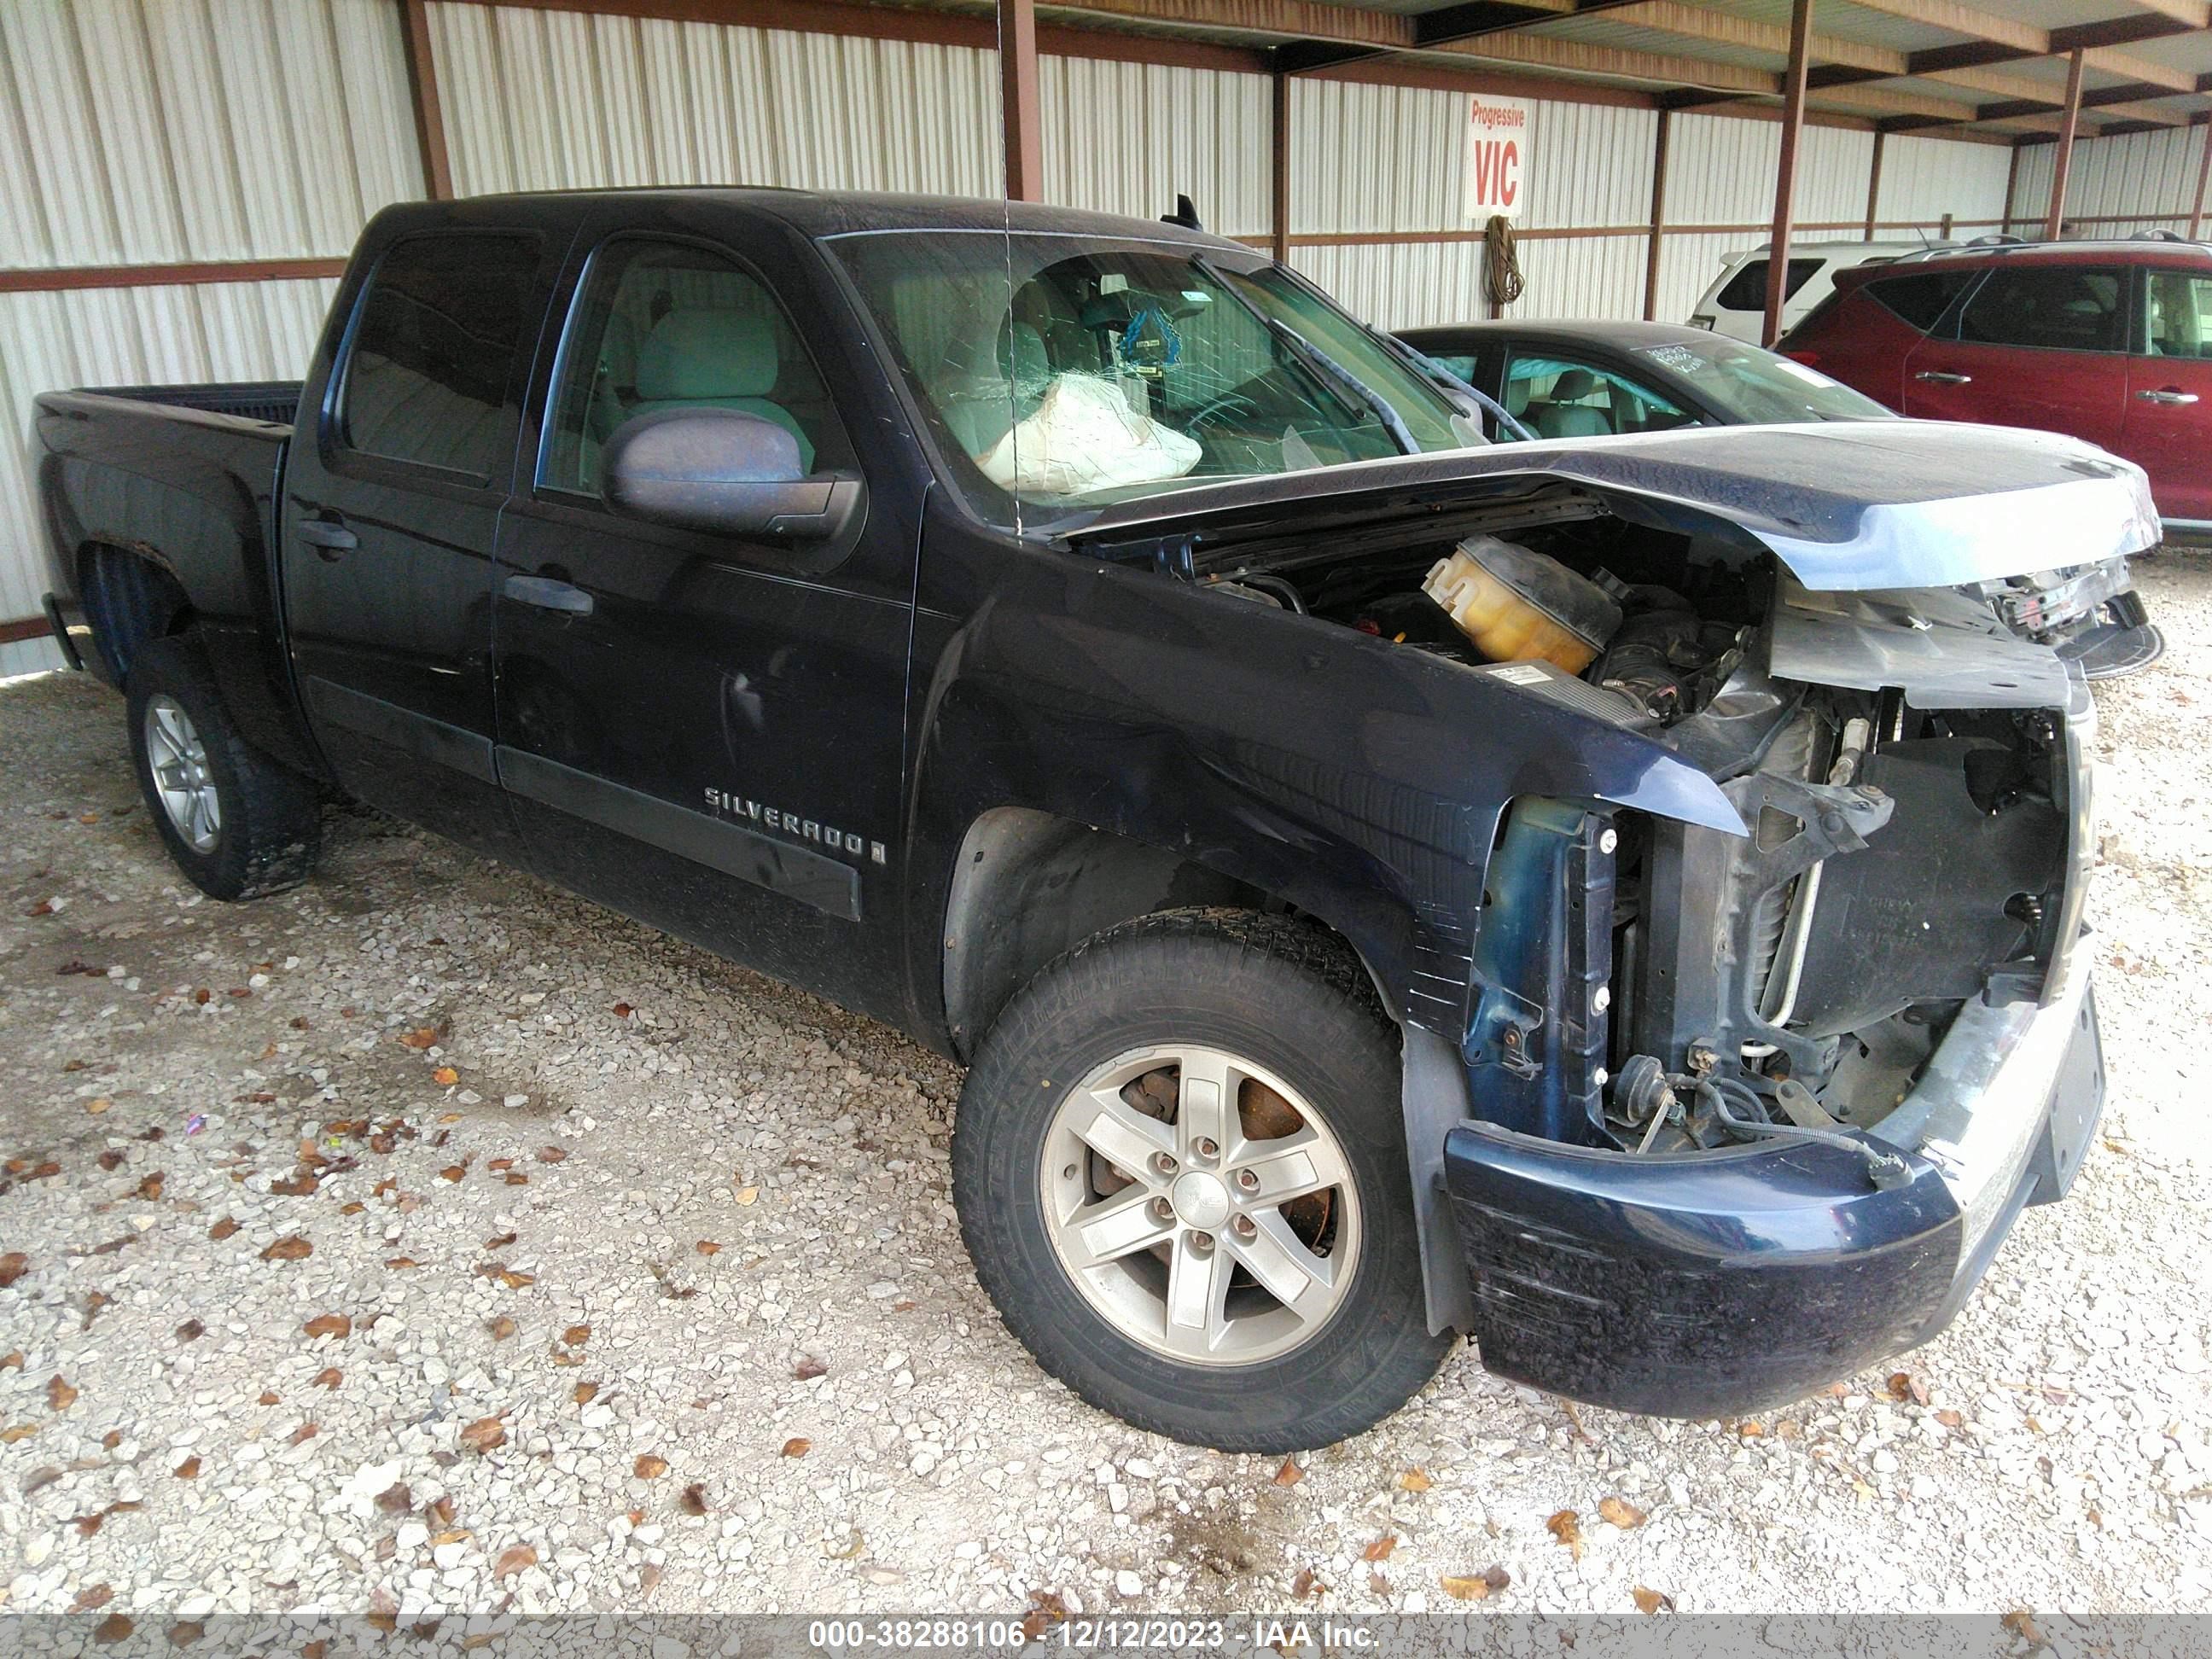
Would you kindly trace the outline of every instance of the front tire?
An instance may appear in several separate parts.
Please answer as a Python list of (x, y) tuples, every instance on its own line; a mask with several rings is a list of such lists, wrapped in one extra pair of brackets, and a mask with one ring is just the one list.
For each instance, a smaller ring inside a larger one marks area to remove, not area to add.
[(137, 654), (125, 684), (134, 763), (146, 805), (173, 860), (201, 891), (226, 902), (266, 896), (296, 885), (310, 873), (319, 842), (320, 807), (314, 786), (255, 749), (240, 736), (198, 643), (186, 635), (151, 640)]
[(1432, 1376), (1453, 1338), (1429, 1334), (1403, 1138), (1397, 1038), (1352, 954), (1320, 929), (1289, 919), (1235, 912), (1174, 912), (1143, 918), (1089, 939), (1045, 969), (1012, 1003), (988, 1036), (962, 1095), (951, 1147), (955, 1200), (980, 1280), (1012, 1330), (1043, 1367), (1092, 1404), (1143, 1429), (1224, 1450), (1281, 1454), (1360, 1434), (1397, 1409)]

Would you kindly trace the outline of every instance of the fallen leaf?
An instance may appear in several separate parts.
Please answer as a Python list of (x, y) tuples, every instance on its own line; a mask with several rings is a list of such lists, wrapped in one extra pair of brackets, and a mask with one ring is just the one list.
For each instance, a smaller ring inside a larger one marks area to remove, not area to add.
[(57, 1413), (66, 1410), (79, 1396), (79, 1390), (67, 1382), (60, 1375), (57, 1374), (50, 1379), (46, 1390), (46, 1395), (50, 1409)]
[(549, 1146), (539, 1150), (536, 1156), (539, 1162), (548, 1164), (557, 1164), (565, 1160), (568, 1154), (565, 1149), (556, 1146)]
[(538, 1558), (534, 1548), (527, 1545), (517, 1544), (502, 1552), (493, 1565), (492, 1574), (495, 1580), (515, 1576), (537, 1565)]
[(0, 1443), (15, 1444), (39, 1433), (41, 1425), (31, 1423), (23, 1423), (12, 1425), (4, 1430), (0, 1430)]
[(1647, 1518), (1644, 1510), (1616, 1496), (1608, 1496), (1601, 1501), (1598, 1510), (1601, 1519), (1619, 1528), (1625, 1530), (1632, 1529), (1642, 1525)]
[(487, 1417), (472, 1421), (461, 1431), (459, 1437), (463, 1445), (481, 1454), (504, 1444), (507, 1437), (503, 1424), (498, 1417)]
[(1944, 1426), (1954, 1430), (1963, 1427), (1965, 1420), (1962, 1413), (1954, 1409), (1945, 1408), (1936, 1412), (1936, 1420)]
[(331, 1337), (343, 1338), (350, 1334), (352, 1323), (349, 1316), (338, 1314), (325, 1314), (307, 1321), (302, 1329), (312, 1338)]
[(792, 1437), (783, 1443), (781, 1455), (788, 1458), (804, 1457), (811, 1449), (811, 1440), (804, 1437)]
[(272, 1390), (265, 1390), (258, 1396), (258, 1403), (264, 1407), (275, 1406), (281, 1403), (281, 1396)]
[(99, 1623), (93, 1631), (93, 1639), (105, 1645), (111, 1645), (128, 1638), (135, 1630), (135, 1622), (120, 1613), (113, 1613)]
[(826, 1376), (830, 1369), (825, 1363), (810, 1353), (802, 1357), (793, 1369), (795, 1380), (806, 1381)]
[(113, 1593), (112, 1587), (105, 1583), (99, 1583), (80, 1590), (75, 1601), (73, 1610), (82, 1612), (95, 1610), (108, 1604), (112, 1600)]
[(1273, 1484), (1279, 1487), (1288, 1487), (1293, 1486), (1304, 1478), (1304, 1472), (1293, 1458), (1287, 1456), (1273, 1478)]
[(1641, 1585), (1635, 1585), (1632, 1590), (1632, 1595), (1639, 1612), (1648, 1615), (1654, 1615), (1662, 1612), (1674, 1612), (1675, 1603), (1671, 1596)]
[(398, 1039), (403, 1045), (418, 1050), (426, 1049), (438, 1042), (438, 1031), (434, 1028), (418, 1028), (404, 1034)]
[(204, 1624), (195, 1620), (180, 1620), (170, 1627), (167, 1633), (167, 1638), (172, 1646), (181, 1647), (192, 1645), (204, 1638), (205, 1633)]
[(0, 1370), (14, 1369), (20, 1371), (24, 1368), (25, 1356), (21, 1349), (10, 1351), (5, 1357), (0, 1357)]
[(638, 1479), (654, 1480), (666, 1474), (669, 1466), (664, 1459), (653, 1454), (641, 1454), (634, 1462), (634, 1474)]
[(441, 1086), (452, 1086), (459, 1083), (459, 1075), (456, 1068), (447, 1066), (436, 1068), (432, 1074), (434, 1081)]
[(586, 1382), (577, 1384), (573, 1393), (574, 1402), (580, 1406), (587, 1404), (599, 1395), (600, 1385), (595, 1382)]
[(1431, 1491), (1432, 1481), (1421, 1468), (1416, 1467), (1404, 1471), (1398, 1479), (1398, 1486), (1404, 1491), (1418, 1493)]
[(319, 1178), (308, 1170), (301, 1169), (289, 1179), (272, 1182), (270, 1189), (272, 1194), (293, 1197), (306, 1197), (313, 1195), (319, 1188)]
[(629, 1018), (634, 1011), (630, 1006), (625, 1002), (617, 1002), (612, 1007), (611, 1011), (617, 1018)]
[(519, 1236), (514, 1232), (509, 1231), (495, 1237), (485, 1241), (484, 1249), (501, 1249), (516, 1243)]
[(495, 1341), (504, 1341), (514, 1336), (518, 1328), (514, 1320), (505, 1315), (487, 1322), (487, 1329)]
[(892, 1303), (890, 1310), (896, 1313), (906, 1313), (914, 1311), (919, 1306), (915, 1301), (909, 1299), (902, 1299)]
[(1889, 1375), (1887, 1383), (1887, 1389), (1891, 1400), (1926, 1407), (1929, 1402), (1929, 1395), (1924, 1384), (1909, 1371), (1900, 1370)]
[(489, 1160), (486, 1168), (494, 1172), (504, 1171), (512, 1168), (514, 1162), (514, 1158), (507, 1156)]
[(1328, 1587), (1310, 1568), (1301, 1568), (1294, 1577), (1291, 1587), (1291, 1595), (1294, 1600), (1302, 1600), (1327, 1590)]
[(172, 1471), (174, 1478), (184, 1480), (196, 1480), (201, 1472), (201, 1459), (196, 1455), (189, 1456)]
[(2046, 1638), (2035, 1621), (2032, 1609), (2016, 1608), (2003, 1614), (2000, 1620), (2001, 1626), (2035, 1647), (2047, 1647)]
[(589, 1340), (592, 1328), (586, 1324), (576, 1324), (565, 1328), (562, 1337), (562, 1342), (572, 1346), (581, 1346)]
[(402, 1255), (386, 1259), (383, 1265), (386, 1269), (396, 1270), (411, 1269), (421, 1265), (415, 1258)]
[(29, 1258), (23, 1252), (9, 1252), (0, 1257), (0, 1289), (11, 1286), (28, 1270)]
[(343, 1372), (337, 1367), (326, 1367), (312, 1380), (311, 1386), (317, 1386), (333, 1390), (339, 1387), (343, 1380)]
[(447, 1182), (457, 1183), (464, 1179), (467, 1172), (465, 1165), (457, 1164), (445, 1168), (439, 1172), (440, 1178)]
[(443, 1545), (466, 1541), (474, 1536), (469, 1529), (450, 1528), (432, 1535), (428, 1541), (434, 1548)]
[(520, 1171), (509, 1171), (502, 1176), (503, 1183), (512, 1186), (529, 1185), (530, 1177), (526, 1174)]
[(1504, 1590), (1510, 1583), (1510, 1574), (1501, 1566), (1492, 1565), (1480, 1574), (1462, 1576), (1453, 1575), (1440, 1575), (1440, 1584), (1449, 1595), (1461, 1601), (1480, 1601)]
[(219, 1241), (228, 1239), (240, 1231), (240, 1224), (234, 1218), (227, 1216), (218, 1221), (210, 1228), (209, 1236), (211, 1240)]
[(319, 1432), (319, 1425), (310, 1420), (301, 1425), (288, 1439), (288, 1444), (296, 1446), (317, 1436)]
[(376, 1508), (381, 1512), (388, 1514), (406, 1514), (413, 1509), (411, 1489), (404, 1483), (396, 1483), (378, 1494), (374, 1501)]
[(135, 1191), (135, 1196), (142, 1200), (159, 1200), (162, 1195), (165, 1185), (165, 1173), (157, 1171), (149, 1174), (141, 1181)]
[(125, 1155), (119, 1149), (111, 1148), (101, 1152), (95, 1161), (101, 1170), (111, 1172), (120, 1166), (124, 1160)]
[(757, 1201), (759, 1195), (759, 1188), (756, 1186), (747, 1186), (739, 1189), (735, 1195), (735, 1201), (741, 1206), (751, 1206)]
[(1361, 1559), (1370, 1563), (1376, 1563), (1388, 1559), (1395, 1550), (1398, 1540), (1395, 1534), (1386, 1534), (1370, 1542), (1363, 1551)]
[(703, 1256), (711, 1256), (720, 1253), (722, 1248), (719, 1243), (708, 1240), (699, 1240), (695, 1246), (696, 1252)]
[(260, 1253), (260, 1258), (265, 1261), (297, 1261), (313, 1255), (313, 1245), (304, 1236), (290, 1235), (277, 1240)]
[(425, 1513), (441, 1527), (451, 1526), (456, 1513), (455, 1502), (450, 1495), (445, 1495), (434, 1501)]
[(704, 1498), (702, 1483), (693, 1483), (686, 1487), (681, 1497), (680, 1504), (685, 1513), (696, 1516), (703, 1516), (709, 1512)]
[(45, 1466), (33, 1471), (23, 1477), (20, 1488), (24, 1495), (28, 1496), (59, 1480), (64, 1471), (56, 1466)]
[(1568, 1547), (1575, 1559), (1579, 1559), (1583, 1548), (1577, 1514), (1573, 1510), (1563, 1510), (1552, 1515), (1546, 1522), (1547, 1529), (1563, 1545)]
[(523, 1288), (536, 1282), (535, 1274), (501, 1268), (495, 1276), (501, 1283), (510, 1288)]

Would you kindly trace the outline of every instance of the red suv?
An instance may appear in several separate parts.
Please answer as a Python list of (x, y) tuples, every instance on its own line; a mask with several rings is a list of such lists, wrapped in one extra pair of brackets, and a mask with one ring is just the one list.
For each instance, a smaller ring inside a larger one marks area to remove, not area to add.
[(2161, 236), (2122, 241), (1978, 245), (1838, 272), (1833, 293), (1781, 342), (1779, 349), (1910, 416), (2045, 428), (2090, 441), (2144, 467), (2170, 537), (2212, 540), (2212, 246)]

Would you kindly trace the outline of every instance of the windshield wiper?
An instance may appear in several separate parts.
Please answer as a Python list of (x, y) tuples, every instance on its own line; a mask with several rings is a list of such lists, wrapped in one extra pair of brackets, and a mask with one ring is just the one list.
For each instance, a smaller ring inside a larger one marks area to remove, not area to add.
[(1535, 441), (1537, 435), (1497, 400), (1457, 375), (1439, 362), (1370, 323), (1363, 325), (1365, 331), (1384, 348), (1402, 357), (1420, 374), (1450, 394), (1470, 399), (1475, 409), (1467, 412), (1486, 411), (1501, 425), (1525, 441)]
[(1376, 390), (1279, 318), (1264, 317), (1267, 326), (1297, 356), (1331, 380), (1376, 417), (1403, 455), (1420, 454), (1420, 447), (1392, 404)]

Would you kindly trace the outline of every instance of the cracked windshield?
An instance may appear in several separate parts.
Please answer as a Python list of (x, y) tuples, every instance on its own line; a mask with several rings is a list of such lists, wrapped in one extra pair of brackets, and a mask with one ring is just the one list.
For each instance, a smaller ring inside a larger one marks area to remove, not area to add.
[(1034, 526), (1093, 507), (1191, 484), (1469, 447), (1485, 441), (1474, 408), (1425, 379), (1412, 357), (1256, 256), (1056, 235), (903, 232), (846, 236), (835, 244), (889, 340), (945, 456), (987, 518)]

